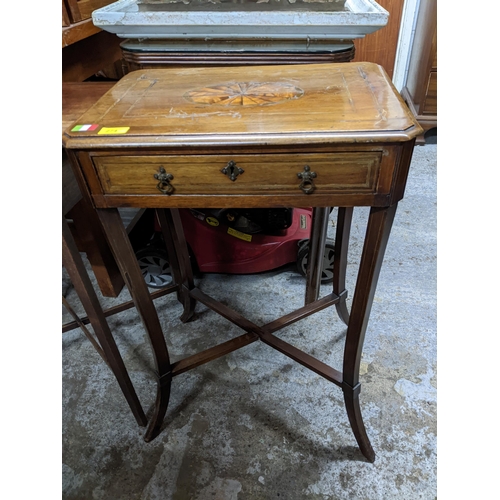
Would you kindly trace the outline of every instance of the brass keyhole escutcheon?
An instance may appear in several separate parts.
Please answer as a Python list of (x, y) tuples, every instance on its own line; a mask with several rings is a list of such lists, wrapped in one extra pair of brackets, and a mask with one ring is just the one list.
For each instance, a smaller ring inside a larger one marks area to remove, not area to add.
[(230, 161), (229, 161), (225, 167), (221, 169), (221, 172), (229, 177), (230, 180), (234, 182), (238, 176), (239, 175), (245, 172), (244, 171), (244, 170), (236, 165), (236, 163), (232, 160)]
[(311, 171), (309, 165), (305, 165), (303, 172), (297, 174), (298, 178), (303, 179), (299, 187), (305, 194), (311, 194), (315, 189), (315, 185), (313, 179), (317, 177), (317, 174), (313, 171)]
[(159, 173), (154, 174), (154, 178), (158, 180), (157, 189), (164, 194), (168, 195), (172, 194), (175, 188), (169, 182), (174, 178), (172, 174), (166, 172), (163, 166), (160, 166), (158, 172)]

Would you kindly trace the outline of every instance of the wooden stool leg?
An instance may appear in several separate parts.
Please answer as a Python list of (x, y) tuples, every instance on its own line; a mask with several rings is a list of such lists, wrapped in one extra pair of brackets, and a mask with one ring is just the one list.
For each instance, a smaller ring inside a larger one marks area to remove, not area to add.
[(167, 220), (165, 220), (166, 216), (164, 212), (167, 209), (155, 209), (155, 215), (160, 226), (168, 256), (173, 282), (175, 284), (179, 286), (179, 288), (176, 295), (179, 302), (184, 303), (184, 300), (181, 286), (182, 284), (182, 276), (180, 271), (180, 267), (176, 250), (174, 244), (171, 227), (169, 225)]
[(333, 275), (333, 292), (341, 297), (340, 301), (336, 305), (337, 312), (342, 321), (347, 325), (349, 324), (349, 313), (346, 304), (347, 295), (345, 287), (346, 272), (349, 240), (353, 211), (353, 207), (339, 207), (338, 212), (336, 233), (334, 254)]
[(184, 307), (184, 312), (180, 318), (182, 322), (186, 322), (193, 318), (196, 304), (196, 301), (190, 295), (188, 291), (194, 289), (194, 279), (187, 245), (182, 224), (178, 209), (157, 209), (158, 217), (166, 245), (168, 254), (174, 256), (171, 263), (173, 276), (176, 283), (181, 284), (179, 295)]
[(343, 374), (343, 381), (342, 386), (348, 414), (351, 426), (361, 451), (370, 462), (374, 462), (375, 454), (371, 446), (362, 418), (359, 403), (359, 393), (360, 389), (359, 376), (359, 369), (364, 338), (380, 271), (396, 210), (397, 204), (387, 208), (371, 207), (364, 244), (351, 311), (344, 351)]
[(83, 261), (72, 236), (71, 231), (64, 216), (62, 220), (62, 244), (63, 264), (66, 269), (98, 339), (107, 363), (114, 374), (138, 424), (143, 427), (147, 424), (147, 420), (116, 344), (112, 335), (96, 294), (86, 270)]
[(325, 249), (327, 228), (328, 224), (330, 209), (329, 207), (317, 207), (313, 209), (311, 236), (309, 242), (309, 252), (306, 273), (306, 281), (305, 304), (306, 305), (318, 299), (321, 282), (322, 270)]
[(149, 423), (144, 439), (148, 442), (158, 435), (167, 409), (170, 395), (170, 387), (172, 375), (169, 354), (157, 313), (142, 274), (136, 257), (117, 209), (97, 209), (99, 216), (115, 258), (144, 326), (151, 344), (157, 375), (157, 395), (154, 414)]
[(74, 208), (70, 211), (69, 215), (73, 220), (77, 233), (83, 245), (82, 251), (84, 251), (91, 266), (101, 292), (104, 297), (117, 297), (120, 293), (124, 285), (121, 275), (104, 236), (101, 226), (96, 213), (86, 198), (82, 198)]

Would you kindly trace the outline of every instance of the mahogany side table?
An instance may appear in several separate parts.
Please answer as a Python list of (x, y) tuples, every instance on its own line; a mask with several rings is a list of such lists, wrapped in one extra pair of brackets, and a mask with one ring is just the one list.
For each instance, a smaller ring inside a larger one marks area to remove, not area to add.
[[(127, 74), (68, 130), (63, 138), (81, 188), (97, 211), (118, 264), (141, 317), (152, 346), (158, 376), (156, 406), (145, 435), (146, 442), (158, 435), (168, 404), (172, 379), (177, 375), (259, 340), (341, 387), (352, 431), (364, 456), (370, 461), (376, 459), (361, 416), (359, 370), (363, 343), (381, 265), (398, 203), (403, 197), (415, 139), (423, 131), (380, 66), (370, 63), (338, 63), (328, 64), (209, 68), (146, 69)], [(178, 208), (202, 208), (305, 207), (314, 207), (304, 306), (260, 327), (203, 292), (194, 284)], [(191, 318), (198, 300), (244, 330), (238, 337), (171, 364), (159, 319), (116, 208), (120, 207), (156, 208), (165, 237), (174, 247), (180, 270), (178, 298), (184, 305), (183, 322)], [(347, 329), (342, 370), (333, 368), (275, 336), (274, 332), (334, 304)], [(371, 207), (350, 314), (346, 306), (345, 274), (352, 209), (358, 206)], [(330, 206), (340, 207), (335, 243), (333, 292), (319, 298), (320, 271)]]

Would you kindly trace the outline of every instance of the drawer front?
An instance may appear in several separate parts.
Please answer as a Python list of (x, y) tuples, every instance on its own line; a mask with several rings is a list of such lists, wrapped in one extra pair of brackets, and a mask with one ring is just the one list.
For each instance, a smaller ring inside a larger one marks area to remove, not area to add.
[(304, 154), (199, 155), (181, 156), (97, 156), (93, 158), (104, 194), (115, 195), (154, 195), (163, 194), (168, 196), (185, 195), (253, 195), (332, 194), (341, 192), (367, 194), (376, 192), (379, 179), (382, 151), (362, 152), (312, 153)]

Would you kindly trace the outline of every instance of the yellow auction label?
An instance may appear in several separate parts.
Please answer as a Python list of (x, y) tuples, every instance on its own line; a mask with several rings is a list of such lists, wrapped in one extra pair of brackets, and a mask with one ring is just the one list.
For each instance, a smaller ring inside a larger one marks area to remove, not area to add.
[(252, 235), (251, 235), (244, 233), (243, 233), (232, 228), (228, 228), (228, 229), (227, 233), (237, 238), (250, 242), (252, 239)]
[(208, 224), (212, 226), (219, 226), (219, 221), (214, 217), (208, 217), (205, 219)]
[(131, 128), (129, 127), (102, 127), (100, 131), (99, 129), (98, 135), (106, 135), (125, 134)]

